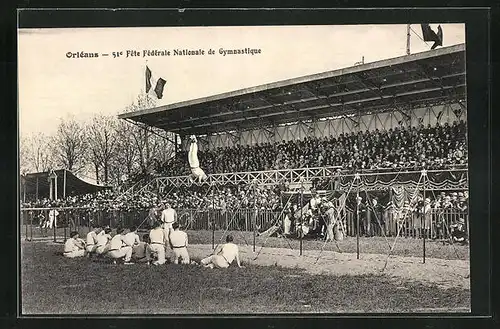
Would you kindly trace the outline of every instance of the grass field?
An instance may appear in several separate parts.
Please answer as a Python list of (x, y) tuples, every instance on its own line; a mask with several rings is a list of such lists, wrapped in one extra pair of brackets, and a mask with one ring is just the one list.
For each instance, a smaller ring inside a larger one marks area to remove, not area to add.
[[(324, 312), (328, 313), (407, 312), (422, 312), (467, 311), (470, 307), (470, 291), (466, 284), (453, 284), (460, 281), (451, 275), (455, 272), (467, 272), (463, 268), (454, 271), (453, 264), (467, 264), (460, 260), (442, 260), (453, 256), (454, 252), (432, 251), (442, 255), (441, 259), (429, 259), (427, 266), (404, 267), (402, 273), (392, 270), (385, 273), (366, 271), (358, 265), (372, 262), (367, 255), (357, 262), (348, 252), (352, 252), (353, 238), (339, 243), (346, 261), (331, 259), (332, 255), (341, 255), (325, 249), (323, 258), (315, 266), (313, 261), (298, 257), (292, 258), (300, 263), (288, 262), (291, 266), (284, 266), (286, 258), (267, 253), (252, 261), (250, 247), (242, 246), (246, 253), (242, 258), (246, 268), (231, 267), (225, 270), (209, 269), (191, 265), (177, 265), (169, 264), (157, 267), (138, 264), (128, 266), (110, 264), (88, 259), (66, 259), (56, 253), (62, 251), (62, 245), (44, 241), (22, 243), (21, 254), (22, 314), (164, 314), (283, 313)], [(210, 248), (211, 232), (190, 232), (190, 243), (209, 243), (203, 248), (193, 245), (192, 257), (198, 261)], [(422, 267), (421, 276), (436, 268), (442, 268), (444, 272), (436, 271), (433, 275), (437, 277), (447, 273), (451, 282), (445, 286), (433, 283), (433, 279), (420, 281), (404, 279), (413, 276), (412, 270)], [(362, 241), (365, 254), (385, 245), (385, 239)], [(407, 239), (401, 239), (402, 244), (398, 253), (419, 255), (416, 244), (407, 243)], [(304, 241), (304, 245), (310, 247), (306, 253), (317, 255), (322, 242)], [(328, 268), (328, 263), (333, 270), (343, 268), (335, 274), (310, 271), (312, 266)], [(281, 248), (288, 245), (280, 239), (270, 237), (266, 242), (267, 247), (284, 243)], [(391, 262), (391, 267), (401, 259), (410, 259), (401, 257)], [(236, 240), (243, 238), (235, 231)], [(329, 249), (336, 250), (334, 243)], [(216, 238), (223, 236), (221, 231)]]
[[(366, 238), (362, 237), (359, 242), (360, 248), (360, 254), (387, 254), (392, 246), (395, 245), (391, 255), (422, 257), (423, 253), (423, 243), (422, 239), (398, 237), (396, 241), (395, 237), (374, 237)], [(452, 245), (448, 244), (443, 245), (440, 241), (432, 240), (426, 240), (426, 257), (433, 258), (455, 260), (453, 259), (469, 260), (469, 247), (456, 244)], [(339, 251), (347, 253), (356, 253), (356, 237), (347, 237), (343, 241), (326, 243), (318, 240), (303, 240), (303, 250), (312, 250)], [(296, 239), (288, 239), (273, 237), (268, 238), (257, 236), (255, 240), (256, 250), (257, 252), (262, 246), (274, 248), (287, 248), (299, 252), (300, 245), (300, 241)], [(225, 235), (232, 234), (237, 244), (253, 246), (253, 232), (232, 231), (228, 232), (222, 231), (216, 231), (214, 238), (215, 245), (224, 241)], [(187, 231), (190, 244), (212, 244), (212, 231), (198, 231)], [(64, 237), (64, 229), (58, 228), (56, 231), (56, 240), (63, 243)], [(39, 228), (34, 228), (32, 236), (36, 239), (44, 236)], [(88, 233), (88, 228), (84, 227), (79, 230), (82, 238)], [(53, 231), (49, 231), (47, 235), (47, 239), (52, 239), (53, 235)], [(24, 241), (25, 239), (25, 230), (23, 229), (21, 233)], [(65, 233), (69, 236), (69, 228)], [(147, 232), (143, 231), (140, 235)]]

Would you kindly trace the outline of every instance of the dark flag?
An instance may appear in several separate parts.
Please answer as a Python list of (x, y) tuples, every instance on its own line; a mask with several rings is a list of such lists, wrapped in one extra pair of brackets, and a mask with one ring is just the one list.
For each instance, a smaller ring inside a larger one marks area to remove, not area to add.
[(146, 93), (148, 93), (151, 88), (151, 82), (152, 74), (150, 69), (146, 65)]
[(159, 78), (157, 81), (156, 86), (154, 90), (156, 95), (158, 99), (161, 99), (163, 95), (164, 85), (165, 87), (166, 80)]
[(443, 35), (441, 26), (439, 25), (437, 29), (439, 29), (437, 33), (432, 30), (429, 24), (421, 24), (422, 32), (424, 41), (433, 41), (434, 43), (430, 49), (434, 49), (438, 46), (442, 46), (443, 39)]
[(161, 99), (163, 96), (163, 92), (166, 82), (167, 81), (162, 78), (155, 79), (152, 74), (151, 70), (146, 65), (146, 71), (145, 75), (146, 79), (146, 93), (149, 93), (153, 85), (154, 85), (154, 89), (153, 90), (155, 95), (157, 99)]

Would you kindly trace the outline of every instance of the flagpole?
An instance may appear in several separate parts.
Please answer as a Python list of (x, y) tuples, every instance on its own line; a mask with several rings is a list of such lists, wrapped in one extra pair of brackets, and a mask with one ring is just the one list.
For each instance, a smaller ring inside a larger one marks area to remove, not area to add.
[(411, 29), (410, 24), (407, 24), (407, 32), (406, 49), (406, 55), (410, 55), (410, 48), (411, 32), (410, 34)]

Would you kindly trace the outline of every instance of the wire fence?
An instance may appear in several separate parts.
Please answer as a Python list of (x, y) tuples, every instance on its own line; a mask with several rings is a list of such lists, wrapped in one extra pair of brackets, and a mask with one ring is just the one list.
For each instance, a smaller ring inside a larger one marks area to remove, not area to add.
[[(23, 235), (26, 240), (30, 241), (37, 238), (52, 238), (54, 242), (64, 242), (71, 231), (77, 231), (83, 234), (88, 232), (94, 227), (108, 226), (112, 227), (121, 226), (125, 227), (138, 226), (145, 229), (150, 228), (153, 223), (159, 216), (146, 209), (112, 210), (96, 210), (85, 208), (23, 208), (21, 212), (20, 221)], [(451, 226), (461, 218), (465, 221), (466, 232), (468, 233), (469, 223), (468, 213), (454, 209), (433, 209), (424, 216), (418, 213), (413, 213), (402, 217), (401, 212), (389, 210), (384, 211), (375, 216), (369, 212), (359, 217), (360, 236), (396, 236), (400, 228), (399, 236), (407, 238), (422, 238), (424, 234), (428, 239), (450, 239)], [(293, 215), (277, 211), (254, 209), (244, 209), (232, 210), (210, 209), (203, 210), (191, 209), (177, 209), (178, 221), (184, 230), (201, 230), (258, 231), (262, 232), (277, 224), (282, 227), (285, 217), (290, 221), (293, 233), (295, 224), (299, 222), (299, 218), (293, 218)], [(341, 216), (345, 236), (356, 236), (357, 223), (356, 212), (346, 207)]]

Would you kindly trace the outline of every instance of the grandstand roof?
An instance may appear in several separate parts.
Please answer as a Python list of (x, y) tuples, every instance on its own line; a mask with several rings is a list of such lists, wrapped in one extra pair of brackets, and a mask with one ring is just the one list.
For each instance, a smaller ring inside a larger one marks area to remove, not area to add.
[(183, 135), (194, 134), (206, 134), (236, 130), (243, 130), (349, 114), (385, 111), (396, 109), (433, 105), (465, 99), (465, 44), (460, 44), (419, 53), (296, 78), (168, 105), (122, 114), (118, 118), (139, 122)]
[[(66, 172), (66, 196), (71, 196), (97, 192), (101, 190), (111, 188), (109, 187), (100, 185), (92, 184), (81, 179), (74, 175), (72, 172), (65, 169), (61, 169), (52, 171), (57, 175), (57, 194), (59, 198), (63, 198), (64, 186), (64, 176)], [(50, 189), (49, 176), (51, 172), (47, 172), (29, 173), (21, 177), (21, 180), (24, 184), (27, 198), (35, 197), (38, 191), (39, 198), (48, 198)], [(23, 190), (21, 190), (22, 194)]]

